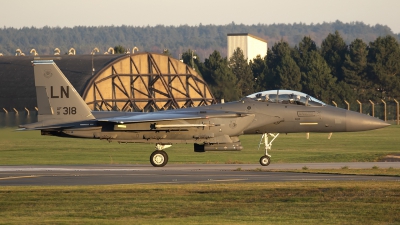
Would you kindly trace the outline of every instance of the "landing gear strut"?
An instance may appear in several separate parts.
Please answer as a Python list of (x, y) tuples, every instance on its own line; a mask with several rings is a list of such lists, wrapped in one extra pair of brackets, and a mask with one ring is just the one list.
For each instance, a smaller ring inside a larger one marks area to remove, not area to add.
[[(279, 136), (279, 133), (275, 134), (269, 133), (264, 133), (261, 138), (258, 149), (260, 149), (261, 144), (264, 142), (265, 155), (261, 157), (259, 161), (262, 166), (267, 166), (270, 164), (271, 160), (271, 155), (268, 154), (268, 150), (271, 150), (272, 146), (272, 142)], [(268, 138), (269, 136), (273, 137), (271, 141), (269, 142), (268, 143)]]
[(155, 167), (161, 167), (165, 166), (168, 162), (168, 154), (162, 149), (165, 149), (169, 147), (171, 147), (171, 145), (165, 145), (157, 144), (155, 148), (156, 149), (150, 156), (150, 163)]

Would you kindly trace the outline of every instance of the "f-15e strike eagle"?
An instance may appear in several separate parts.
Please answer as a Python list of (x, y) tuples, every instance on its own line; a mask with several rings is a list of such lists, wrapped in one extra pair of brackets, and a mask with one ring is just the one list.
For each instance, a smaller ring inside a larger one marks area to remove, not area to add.
[[(168, 154), (163, 150), (176, 143), (194, 143), (194, 152), (239, 150), (243, 148), (239, 139), (239, 135), (250, 134), (262, 134), (262, 141), (265, 145), (265, 153), (260, 159), (260, 165), (265, 166), (269, 165), (271, 156), (267, 153), (276, 137), (281, 133), (316, 132), (347, 132), (371, 130), (385, 127), (390, 124), (370, 116), (347, 110), (330, 106), (310, 96), (300, 92), (288, 90), (274, 90), (261, 92), (250, 95), (238, 101), (222, 104), (146, 113), (134, 112), (107, 111), (92, 111), (56, 65), (53, 60), (33, 60), (38, 110), (38, 122), (19, 126), (23, 130), (41, 130), (42, 135), (101, 139), (123, 143), (155, 143), (155, 150), (150, 157), (151, 164), (156, 167), (161, 167), (166, 165), (168, 161)], [(273, 137), (269, 142), (268, 137)]]

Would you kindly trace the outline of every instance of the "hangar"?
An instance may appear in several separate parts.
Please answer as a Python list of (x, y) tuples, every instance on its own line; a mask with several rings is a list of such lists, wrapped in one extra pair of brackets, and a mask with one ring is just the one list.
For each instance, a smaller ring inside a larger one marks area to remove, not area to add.
[[(146, 112), (162, 110), (215, 104), (216, 101), (208, 86), (199, 74), (190, 67), (168, 55), (144, 52), (139, 53), (116, 55), (63, 55), (38, 57), (45, 58), (54, 58), (56, 63), (92, 110), (98, 110), (139, 111)], [(3, 113), (17, 111), (34, 111), (36, 106), (36, 95), (34, 83), (33, 69), (31, 65), (34, 56), (1, 56), (0, 61), (0, 108)]]

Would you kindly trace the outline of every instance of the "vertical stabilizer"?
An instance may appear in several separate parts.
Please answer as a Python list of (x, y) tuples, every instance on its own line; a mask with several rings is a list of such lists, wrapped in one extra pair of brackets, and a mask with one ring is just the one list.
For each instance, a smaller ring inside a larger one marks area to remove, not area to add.
[(95, 119), (90, 109), (75, 89), (54, 62), (53, 60), (33, 60), (35, 81), (38, 110), (38, 121), (43, 123), (45, 125), (74, 122)]

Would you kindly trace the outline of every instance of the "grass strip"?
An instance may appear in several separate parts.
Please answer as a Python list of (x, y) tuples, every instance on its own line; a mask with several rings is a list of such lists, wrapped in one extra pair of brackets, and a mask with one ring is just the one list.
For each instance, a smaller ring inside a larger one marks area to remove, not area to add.
[[(37, 131), (16, 132), (12, 129), (0, 129), (0, 165), (45, 165), (90, 164), (149, 164), (149, 157), (154, 148), (153, 144), (121, 144), (91, 139), (77, 139), (43, 136)], [(369, 162), (378, 161), (388, 155), (396, 155), (400, 154), (399, 148), (400, 144), (400, 126), (391, 126), (383, 129), (365, 132), (334, 133), (330, 140), (327, 133), (312, 133), (307, 141), (305, 133), (295, 134), (282, 134), (274, 141), (272, 149), (269, 153), (272, 157), (272, 163), (295, 163), (318, 162)], [(257, 163), (259, 159), (264, 153), (262, 144), (260, 151), (258, 147), (261, 135), (244, 135), (240, 137), (244, 150), (237, 152), (216, 152), (194, 153), (192, 144), (177, 144), (165, 150), (169, 155), (169, 164), (210, 163), (230, 164)]]
[(362, 182), (310, 182), (248, 183), (189, 184), (179, 185), (123, 185), (101, 186), (49, 187), (2, 187), (0, 191), (0, 223), (13, 224), (128, 224), (396, 224), (400, 223), (400, 182), (376, 182), (372, 181)]

